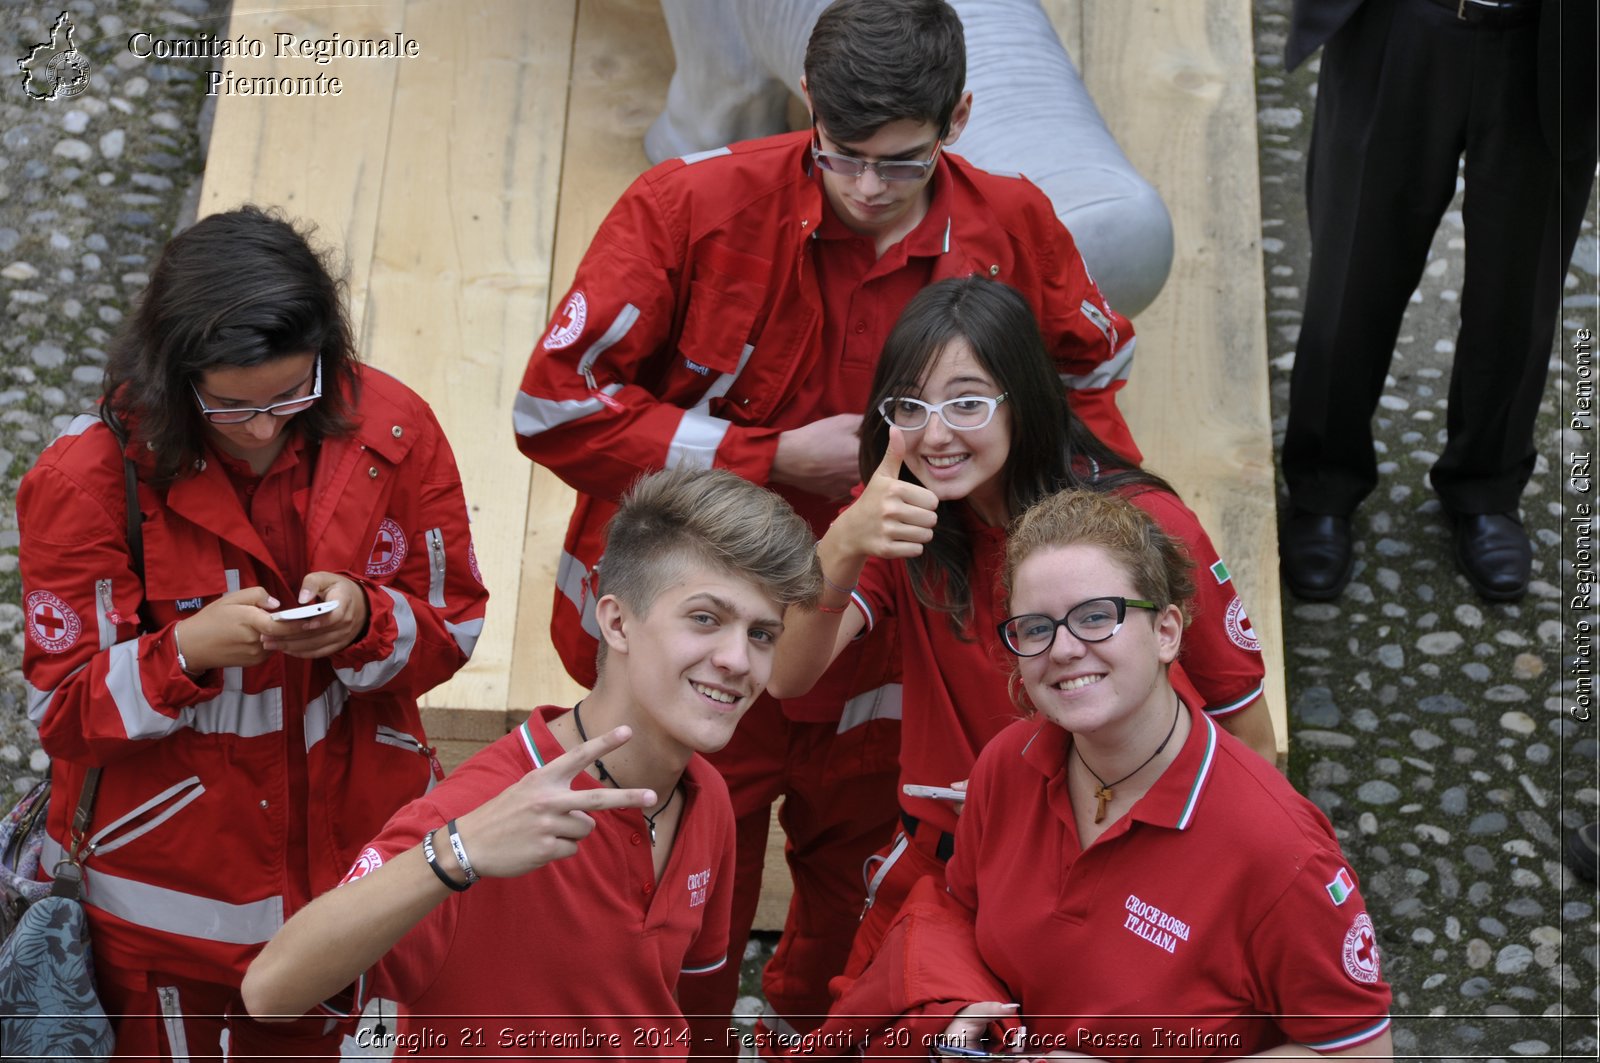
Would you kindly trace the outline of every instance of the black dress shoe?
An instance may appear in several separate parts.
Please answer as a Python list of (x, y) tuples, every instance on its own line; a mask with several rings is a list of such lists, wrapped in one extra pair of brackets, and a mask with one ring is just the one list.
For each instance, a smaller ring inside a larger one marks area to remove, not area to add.
[(1590, 883), (1595, 883), (1600, 872), (1600, 824), (1590, 822), (1573, 830), (1568, 836), (1566, 848), (1566, 860), (1568, 867)]
[(1319, 514), (1297, 511), (1290, 515), (1283, 528), (1280, 546), (1281, 571), (1291, 593), (1302, 600), (1323, 601), (1336, 598), (1350, 581), (1353, 565), (1351, 526), (1348, 517)]
[(1467, 514), (1454, 517), (1454, 549), (1457, 566), (1480, 596), (1491, 601), (1517, 601), (1526, 594), (1531, 574), (1532, 550), (1530, 541), (1520, 519), (1508, 514)]

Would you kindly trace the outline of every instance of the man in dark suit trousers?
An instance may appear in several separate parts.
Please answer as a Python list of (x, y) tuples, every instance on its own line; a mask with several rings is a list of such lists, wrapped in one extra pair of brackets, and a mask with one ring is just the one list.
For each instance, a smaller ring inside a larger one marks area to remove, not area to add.
[(1371, 426), (1407, 302), (1420, 277), (1435, 229), (1454, 192), (1459, 160), (1465, 154), (1465, 274), (1448, 409), (1448, 444), (1431, 471), (1432, 483), (1453, 523), (1455, 562), (1482, 598), (1515, 601), (1527, 591), (1532, 551), (1517, 504), (1535, 464), (1534, 425), (1548, 368), (1563, 283), (1595, 175), (1596, 0), (1297, 0), (1284, 63), (1291, 70), (1324, 43), (1306, 186), (1312, 247), (1305, 312), (1296, 351), (1283, 464), (1293, 507), (1282, 532), (1282, 570), (1296, 596), (1322, 601), (1339, 595), (1353, 568), (1350, 515), (1378, 481)]

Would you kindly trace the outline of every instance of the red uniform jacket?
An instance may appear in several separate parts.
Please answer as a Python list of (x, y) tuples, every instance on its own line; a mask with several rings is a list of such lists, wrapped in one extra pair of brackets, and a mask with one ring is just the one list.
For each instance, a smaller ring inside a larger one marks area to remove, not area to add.
[[(573, 287), (531, 357), (513, 414), (520, 449), (580, 492), (559, 564), (552, 630), (564, 664), (576, 680), (591, 686), (594, 678), (593, 579), (614, 500), (641, 474), (686, 463), (728, 468), (757, 483), (768, 484), (779, 433), (772, 415), (807, 385), (822, 348), (822, 305), (813, 257), (806, 246), (827, 209), (819, 182), (808, 171), (809, 133), (771, 137), (663, 163), (640, 176), (609, 213), (577, 271)], [(1125, 382), (1134, 346), (1131, 324), (1108, 307), (1046, 197), (1026, 179), (989, 174), (944, 153), (935, 179), (949, 183), (951, 210), (933, 280), (979, 273), (1016, 286), (1033, 306), (1078, 415), (1114, 449), (1138, 457), (1112, 396)], [(863, 412), (853, 403), (832, 412)]]
[[(339, 654), (312, 662), (275, 654), (258, 667), (214, 669), (194, 681), (176, 664), (172, 625), (231, 589), (263, 585), (269, 576), (294, 589), (306, 573), (280, 573), (215, 460), (166, 488), (140, 483), (145, 579), (141, 587), (130, 562), (123, 467), (115, 438), (97, 418), (81, 416), (45, 451), (18, 491), (31, 717), (54, 764), (45, 869), (55, 867), (87, 766), (104, 766), (89, 834), (96, 847), (85, 865), (86, 898), (99, 963), (237, 984), (248, 961), (293, 910), (338, 881), (354, 855), (396, 809), (425, 790), (435, 769), (415, 699), (465, 664), (479, 635), (487, 599), (471, 549), (468, 517), (452, 452), (426, 403), (394, 379), (365, 369), (352, 436), (322, 441), (309, 496), (295, 499), (306, 529), (307, 571), (336, 571), (364, 585), (371, 616), (366, 634)], [(140, 602), (147, 602), (156, 630), (139, 632)]]

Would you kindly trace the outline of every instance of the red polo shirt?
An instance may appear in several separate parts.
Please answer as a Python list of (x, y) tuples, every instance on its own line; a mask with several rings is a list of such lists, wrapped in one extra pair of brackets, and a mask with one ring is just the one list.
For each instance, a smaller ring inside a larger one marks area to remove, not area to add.
[[(486, 879), (439, 905), (372, 968), (360, 993), (397, 999), (410, 1010), (403, 1030), (425, 1058), (508, 1057), (616, 1058), (620, 1056), (675, 1058), (688, 1055), (688, 1029), (675, 1000), (679, 978), (717, 971), (727, 960), (734, 847), (733, 819), (725, 785), (709, 764), (696, 755), (684, 775), (684, 807), (671, 855), (659, 882), (654, 875), (648, 828), (637, 808), (595, 813), (596, 826), (573, 857), (552, 862), (518, 879)], [(479, 806), (564, 751), (546, 724), (567, 709), (544, 706), (518, 729), (473, 756), (432, 792), (402, 809), (359, 857), (351, 876), (364, 873), (420, 843), (423, 834)], [(603, 786), (585, 773), (573, 782), (575, 790)]]
[(977, 761), (948, 874), (950, 897), (975, 915), (975, 938), (984, 963), (1012, 990), (1034, 1050), (1064, 1049), (1112, 1059), (1199, 1054), (1242, 1056), (1290, 1041), (1328, 1052), (1359, 1045), (1387, 1028), (1390, 991), (1381, 976), (1375, 932), (1328, 821), (1265, 761), (1191, 706), (1192, 730), (1177, 758), (1144, 797), (1086, 850), (1081, 849), (1065, 782), (1071, 735), (1047, 721), (1020, 721), (996, 738)]
[[(1006, 544), (1005, 529), (982, 524), (959, 502), (974, 552), (969, 577), (973, 600), (973, 621), (958, 635), (947, 614), (923, 608), (913, 592), (908, 566), (902, 560), (868, 559), (853, 599), (870, 628), (890, 616), (899, 617), (902, 684), (901, 784), (945, 785), (968, 777), (979, 752), (1018, 715), (1007, 686), (1016, 660), (1000, 643), (995, 627), (1008, 615), (1001, 578)], [(1180, 499), (1165, 491), (1134, 488), (1121, 492), (1185, 545), (1193, 562), (1191, 576), (1197, 588), (1179, 662), (1171, 677), (1181, 692), (1197, 692), (1208, 714), (1222, 717), (1251, 704), (1262, 693), (1264, 662), (1226, 568), (1196, 517)], [(957, 814), (947, 801), (900, 796), (903, 809), (943, 832), (955, 833)]]

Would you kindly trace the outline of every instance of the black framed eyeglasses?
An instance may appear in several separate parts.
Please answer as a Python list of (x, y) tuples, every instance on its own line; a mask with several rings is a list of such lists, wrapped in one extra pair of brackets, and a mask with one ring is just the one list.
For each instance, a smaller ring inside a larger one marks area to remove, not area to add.
[(1064, 625), (1078, 641), (1089, 643), (1102, 642), (1116, 635), (1125, 621), (1127, 608), (1157, 610), (1157, 605), (1152, 601), (1112, 596), (1087, 599), (1075, 605), (1060, 619), (1043, 614), (1023, 614), (1009, 618), (996, 627), (1008, 651), (1019, 657), (1032, 657), (1045, 652), (1054, 643), (1057, 630)]
[(259, 414), (268, 414), (278, 417), (287, 417), (306, 410), (322, 397), (320, 352), (315, 358), (312, 390), (308, 395), (257, 408), (249, 407), (232, 407), (214, 408), (207, 405), (191, 379), (191, 388), (201, 412), (209, 422), (215, 424), (241, 424), (249, 421)]
[(878, 405), (878, 412), (892, 425), (906, 431), (916, 431), (925, 428), (936, 413), (948, 428), (958, 431), (970, 431), (983, 428), (990, 423), (997, 407), (1007, 399), (1009, 393), (1003, 393), (997, 397), (971, 395), (952, 398), (938, 403), (929, 403), (909, 397), (888, 397)]
[(927, 160), (892, 160), (868, 161), (855, 156), (821, 150), (820, 135), (813, 122), (812, 158), (819, 168), (846, 178), (857, 178), (869, 170), (873, 171), (879, 179), (885, 182), (904, 182), (924, 179), (936, 163), (942, 144), (942, 136), (936, 140)]

